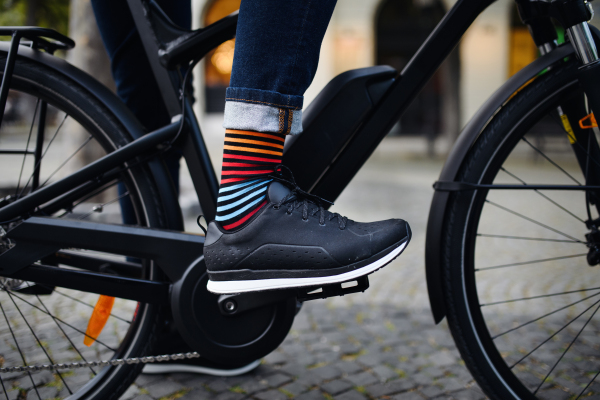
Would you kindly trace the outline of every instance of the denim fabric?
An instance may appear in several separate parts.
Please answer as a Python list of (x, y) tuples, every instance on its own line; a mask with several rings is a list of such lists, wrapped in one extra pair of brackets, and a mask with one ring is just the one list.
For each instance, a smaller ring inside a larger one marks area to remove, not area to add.
[(283, 134), (299, 134), (302, 130), (302, 110), (295, 110), (235, 101), (227, 101), (225, 107), (225, 112), (227, 124), (226, 129), (247, 130), (262, 132), (273, 132)]
[[(242, 0), (240, 9), (231, 80), (226, 95), (226, 101), (248, 103), (260, 106), (252, 108), (253, 113), (244, 118), (250, 122), (247, 126), (232, 127), (235, 121), (239, 121), (239, 117), (232, 113), (233, 108), (226, 105), (224, 127), (228, 129), (244, 129), (253, 130), (252, 126), (278, 126), (279, 114), (267, 110), (259, 112), (260, 107), (274, 107), (290, 110), (300, 110), (303, 105), (303, 95), (313, 79), (317, 68), (321, 44), (337, 0)], [(277, 130), (269, 130), (266, 132), (288, 133), (292, 132)]]
[[(170, 118), (165, 106), (160, 100), (160, 92), (154, 78), (142, 44), (126, 1), (122, 0), (92, 0), (92, 5), (101, 36), (111, 62), (111, 71), (117, 87), (117, 93), (149, 132), (170, 123)], [(191, 29), (191, 4), (189, 0), (157, 0), (158, 4), (175, 23), (187, 29)], [(165, 156), (165, 163), (170, 174), (176, 189), (179, 190), (179, 161), (181, 157), (181, 151), (175, 149)], [(120, 201), (124, 223), (131, 224), (136, 223), (132, 204), (127, 196)], [(121, 196), (126, 190), (124, 185), (120, 184), (118, 189)]]

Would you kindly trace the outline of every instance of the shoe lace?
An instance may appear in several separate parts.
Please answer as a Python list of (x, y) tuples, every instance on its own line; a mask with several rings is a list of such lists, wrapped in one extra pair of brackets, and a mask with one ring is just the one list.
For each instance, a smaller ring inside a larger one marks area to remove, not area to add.
[[(268, 176), (276, 181), (280, 182), (291, 188), (291, 191), (276, 204), (273, 206), (277, 209), (286, 204), (288, 205), (287, 213), (290, 214), (296, 209), (302, 208), (302, 219), (307, 222), (309, 215), (314, 216), (319, 214), (319, 225), (324, 226), (326, 220), (331, 221), (337, 217), (339, 229), (344, 230), (349, 219), (337, 213), (328, 212), (322, 205), (327, 202), (330, 206), (334, 203), (317, 196), (306, 192), (299, 187), (296, 182), (290, 169), (282, 164), (275, 166), (274, 173)], [(283, 176), (285, 170), (289, 176), (287, 177)], [(316, 207), (309, 207), (313, 205)]]

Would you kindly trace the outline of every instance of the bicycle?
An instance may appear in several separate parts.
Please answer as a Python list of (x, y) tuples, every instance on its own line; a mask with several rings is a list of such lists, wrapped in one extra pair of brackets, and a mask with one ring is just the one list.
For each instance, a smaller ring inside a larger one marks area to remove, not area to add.
[[(354, 286), (332, 285), (316, 288), (218, 296), (206, 291), (207, 278), (202, 256), (203, 236), (183, 233), (182, 211), (160, 156), (174, 146), (182, 147), (205, 218), (213, 219), (218, 184), (187, 94), (179, 90), (187, 80), (177, 72), (183, 66), (192, 66), (215, 46), (235, 36), (236, 14), (198, 31), (185, 31), (172, 24), (153, 2), (128, 1), (173, 123), (147, 134), (119, 100), (94, 79), (51, 54), (75, 45), (69, 38), (49, 29), (25, 27), (0, 27), (0, 34), (13, 36), (10, 44), (0, 43), (0, 64), (4, 65), (0, 93), (0, 117), (4, 117), (8, 96), (33, 97), (35, 105), (25, 148), (0, 148), (0, 156), (22, 155), (23, 161), (15, 166), (22, 175), (26, 157), (32, 158), (24, 185), (19, 177), (10, 194), (0, 199), (0, 319), (4, 321), (0, 346), (0, 382), (6, 395), (6, 382), (27, 381), (41, 399), (36, 383), (49, 369), (62, 397), (96, 399), (117, 398), (136, 377), (144, 363), (200, 355), (223, 364), (237, 365), (258, 359), (275, 349), (286, 338), (300, 302), (367, 290), (368, 277), (359, 278)], [(592, 14), (584, 1), (518, 0), (520, 12), (543, 56), (512, 77), (494, 94), (462, 132), (440, 176), (429, 215), (426, 252), (428, 291), (436, 323), (447, 316), (450, 329), (467, 367), (487, 395), (495, 399), (548, 397), (563, 389), (565, 397), (598, 394), (595, 382), (598, 372), (595, 314), (600, 307), (600, 286), (595, 284), (593, 268), (569, 265), (578, 272), (564, 275), (561, 261), (585, 258), (590, 267), (600, 263), (598, 219), (591, 212), (600, 214), (599, 151), (591, 110), (599, 110), (596, 43), (600, 33), (586, 25)], [(331, 81), (304, 112), (304, 133), (285, 144), (286, 165), (297, 172), (297, 184), (324, 199), (335, 200), (474, 20), (492, 1), (458, 0), (402, 72), (383, 66), (347, 71)], [(170, 319), (196, 353), (150, 357), (155, 334)], [(96, 294), (118, 298), (119, 308), (108, 316), (111, 338), (86, 330)], [(61, 149), (52, 157), (49, 149), (72, 120), (87, 133), (68, 155)], [(94, 140), (106, 155), (61, 178), (61, 168)], [(503, 254), (510, 240), (536, 244), (545, 258), (531, 260), (527, 255)], [(532, 292), (521, 299), (511, 295), (509, 268), (528, 266), (528, 276), (518, 269), (517, 284)], [(137, 226), (122, 226), (118, 199), (131, 198)], [(551, 156), (538, 145), (540, 129), (553, 131), (543, 139), (567, 149)], [(523, 162), (524, 146), (552, 166), (552, 170)], [(567, 30), (571, 42), (559, 46), (551, 16)], [(584, 245), (585, 253), (563, 255), (564, 250)], [(29, 323), (33, 318), (44, 330), (35, 332)], [(569, 341), (558, 341), (576, 325)], [(311, 151), (313, 163), (305, 165), (302, 160)], [(543, 221), (554, 218), (560, 230)], [(28, 150), (35, 127), (34, 150)], [(506, 214), (525, 224), (516, 226)], [(547, 345), (541, 358), (534, 352)], [(544, 300), (533, 308), (526, 302)], [(118, 182), (126, 189), (115, 194)], [(506, 213), (500, 219), (492, 208)], [(81, 338), (92, 344), (82, 348)], [(29, 47), (18, 44), (27, 38)], [(588, 322), (577, 322), (585, 314)]]

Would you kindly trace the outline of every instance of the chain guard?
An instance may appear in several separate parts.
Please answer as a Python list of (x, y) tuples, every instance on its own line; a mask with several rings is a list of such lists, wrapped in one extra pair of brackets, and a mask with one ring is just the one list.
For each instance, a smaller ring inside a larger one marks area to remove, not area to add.
[(199, 261), (189, 267), (182, 278), (174, 285), (171, 294), (171, 305), (174, 321), (179, 332), (189, 346), (211, 361), (229, 365), (238, 365), (251, 362), (266, 356), (280, 345), (287, 335), (292, 326), (297, 306), (295, 297), (284, 299), (279, 302), (233, 315), (223, 315), (218, 304), (219, 295), (208, 292), (206, 287), (208, 280), (203, 256)]

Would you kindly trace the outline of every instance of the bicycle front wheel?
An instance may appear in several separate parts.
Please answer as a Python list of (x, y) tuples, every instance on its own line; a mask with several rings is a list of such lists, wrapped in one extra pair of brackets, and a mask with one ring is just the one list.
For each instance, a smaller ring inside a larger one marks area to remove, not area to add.
[[(9, 98), (0, 133), (0, 207), (26, 196), (131, 141), (131, 137), (106, 108), (83, 87), (68, 78), (38, 63), (18, 57), (11, 83)], [(99, 295), (56, 287), (48, 287), (0, 276), (0, 366), (41, 365), (102, 360), (148, 355), (161, 316), (158, 307), (117, 298), (102, 331), (93, 334), (96, 340), (89, 340), (88, 325)], [(112, 176), (102, 176), (85, 190), (78, 189), (59, 199), (55, 199), (30, 213), (50, 217), (121, 224), (125, 221), (141, 226), (160, 227), (164, 218), (158, 190), (147, 167), (139, 164)], [(68, 370), (51, 370), (0, 374), (0, 392), (9, 398), (45, 399), (49, 398), (98, 399), (116, 399), (127, 389), (143, 365), (123, 365), (106, 367), (91, 367)], [(150, 261), (130, 260), (109, 254), (71, 249), (63, 249), (55, 255), (39, 261), (43, 264), (155, 280), (163, 280), (161, 272)], [(17, 219), (0, 224), (5, 231), (21, 221)], [(0, 238), (0, 253), (10, 247), (8, 240)], [(7, 55), (0, 52), (0, 71), (4, 70)]]
[[(589, 249), (585, 234), (590, 232), (586, 225), (589, 210), (592, 219), (598, 218), (596, 207), (589, 204), (585, 190), (570, 190), (587, 182), (574, 151), (580, 144), (570, 142), (561, 114), (562, 107), (578, 102), (583, 103), (583, 115), (567, 115), (573, 125), (585, 116), (584, 94), (577, 81), (577, 62), (571, 60), (561, 62), (529, 84), (506, 102), (485, 128), (463, 163), (457, 180), (470, 183), (521, 185), (521, 190), (482, 189), (452, 193), (444, 229), (443, 257), (444, 291), (449, 326), (463, 358), (475, 379), (488, 396), (495, 399), (572, 399), (600, 394), (598, 375), (600, 367), (600, 267), (590, 267), (586, 259)], [(563, 190), (544, 190), (531, 188), (532, 184), (563, 185)], [(588, 156), (587, 166), (600, 171), (600, 161)]]

